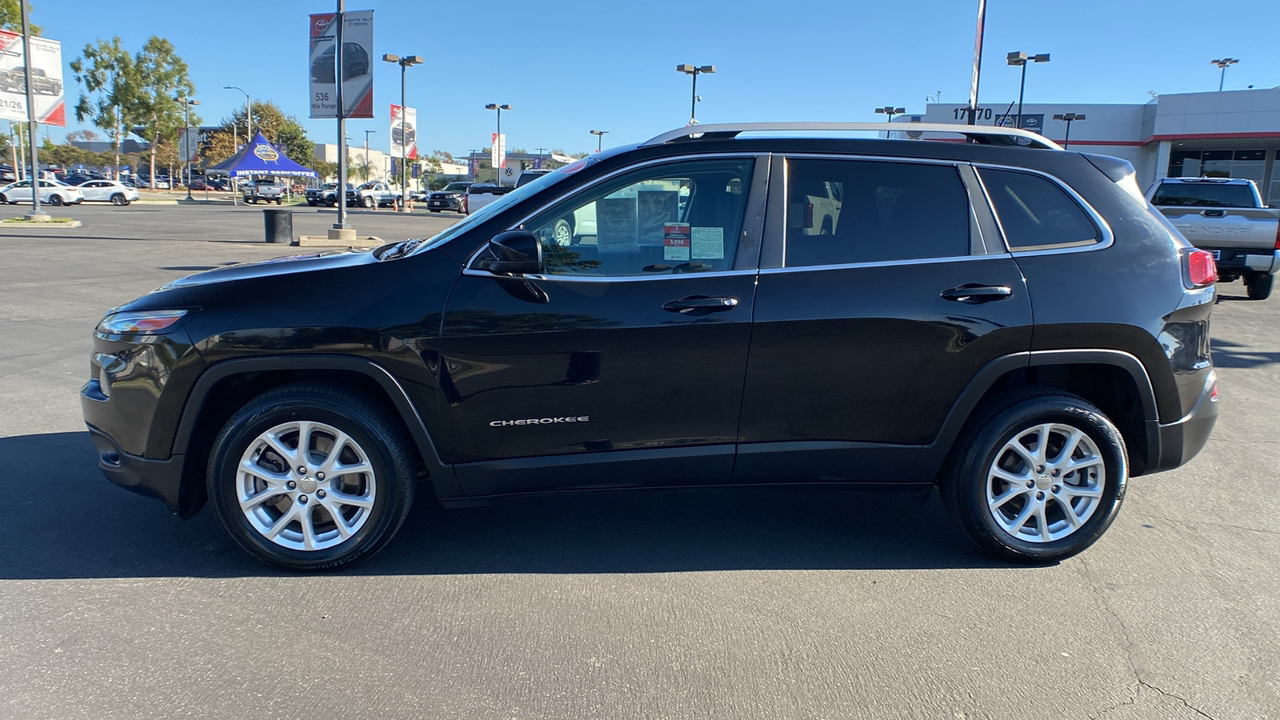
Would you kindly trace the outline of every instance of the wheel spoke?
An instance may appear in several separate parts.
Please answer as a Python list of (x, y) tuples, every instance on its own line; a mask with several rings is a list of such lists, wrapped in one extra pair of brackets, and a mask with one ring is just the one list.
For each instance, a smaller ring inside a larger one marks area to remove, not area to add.
[(351, 530), (347, 524), (345, 519), (341, 513), (337, 503), (332, 502), (330, 498), (327, 497), (320, 502), (329, 514), (333, 521), (340, 536), (344, 540), (348, 538), (352, 535)]
[(311, 439), (313, 427), (313, 423), (306, 421), (300, 421), (298, 424), (298, 448), (296, 457), (300, 466), (310, 466), (310, 461)]
[(1047, 448), (1049, 435), (1052, 429), (1052, 425), (1048, 424), (1042, 424), (1035, 429), (1036, 445), (1036, 449), (1034, 455), (1034, 464), (1040, 466), (1045, 465), (1047, 461)]
[(1029, 468), (1029, 472), (1035, 468), (1038, 462), (1037, 456), (1020, 443), (1021, 438), (1016, 438), (1007, 445), (1008, 449), (1012, 450), (1022, 458)]
[(1101, 497), (1103, 491), (1100, 486), (1077, 486), (1064, 483), (1061, 487), (1062, 493), (1076, 497), (1097, 498)]
[(1031, 516), (1035, 508), (1035, 503), (1029, 501), (1017, 516), (1011, 521), (1006, 526), (1009, 532), (1014, 535), (1018, 534)]
[(366, 462), (362, 462), (352, 465), (336, 465), (328, 475), (333, 478), (337, 478), (346, 475), (366, 473), (372, 472), (372, 466)]
[(299, 505), (298, 518), (301, 526), (303, 537), (303, 545), (305, 550), (312, 550), (316, 549), (316, 539), (313, 521), (313, 505)]
[(289, 449), (279, 438), (276, 433), (267, 432), (260, 438), (287, 462), (291, 466), (296, 464), (297, 454), (294, 450)]
[(270, 539), (275, 540), (283, 529), (294, 520), (298, 519), (298, 510), (299, 506), (296, 503), (285, 513), (268, 529), (263, 534)]
[(1034, 514), (1037, 519), (1039, 534), (1042, 541), (1049, 541), (1050, 537), (1044, 503), (1036, 503)]
[(1077, 428), (1072, 428), (1072, 432), (1058, 457), (1058, 462), (1070, 462), (1081, 440), (1084, 436), (1084, 432)]
[(241, 498), (239, 502), (242, 510), (247, 512), (255, 508), (264, 502), (272, 498), (278, 497), (288, 491), (280, 487), (273, 486), (245, 498)]
[(251, 460), (245, 459), (241, 464), (241, 471), (260, 479), (267, 483), (273, 487), (284, 484), (290, 477), (287, 473), (278, 473), (272, 470), (265, 468)]
[(327, 495), (326, 499), (330, 504), (368, 508), (372, 507), (374, 501), (372, 497), (348, 495), (347, 494), (334, 491), (330, 491)]
[(993, 510), (1001, 507), (1010, 500), (1021, 495), (1027, 494), (1030, 491), (1023, 485), (1018, 485), (1009, 488), (1001, 495), (989, 500), (988, 504)]
[(346, 447), (350, 439), (344, 432), (336, 431), (334, 438), (333, 445), (329, 453), (317, 469), (317, 471), (332, 475), (342, 452)]
[(1061, 498), (1054, 498), (1060, 508), (1062, 508), (1065, 518), (1073, 530), (1078, 529), (1083, 523), (1080, 517), (1070, 503), (1070, 502)]

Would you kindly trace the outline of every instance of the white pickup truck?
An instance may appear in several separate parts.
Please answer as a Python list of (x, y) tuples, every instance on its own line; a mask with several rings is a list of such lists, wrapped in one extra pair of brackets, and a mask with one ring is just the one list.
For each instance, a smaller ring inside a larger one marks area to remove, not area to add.
[(246, 185), (244, 189), (243, 196), (246, 203), (253, 203), (264, 202), (269, 203), (274, 201), (277, 205), (281, 204), (288, 191), (286, 186), (276, 180), (268, 178), (259, 178)]
[(1162, 178), (1148, 189), (1147, 198), (1195, 247), (1212, 252), (1217, 263), (1220, 280), (1227, 281), (1243, 278), (1249, 299), (1262, 300), (1271, 294), (1275, 274), (1280, 268), (1280, 210), (1266, 207), (1253, 180), (1238, 178)]
[(355, 188), (346, 190), (348, 207), (361, 206), (367, 208), (389, 206), (394, 207), (398, 205), (401, 199), (399, 191), (391, 188), (390, 184), (380, 181), (369, 181)]

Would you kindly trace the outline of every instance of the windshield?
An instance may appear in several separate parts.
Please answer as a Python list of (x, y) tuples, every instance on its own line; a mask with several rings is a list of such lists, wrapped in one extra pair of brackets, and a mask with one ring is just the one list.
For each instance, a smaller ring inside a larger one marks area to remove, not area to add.
[[(421, 244), (414, 250), (414, 254), (435, 247), (502, 212), (513, 205), (567, 178), (570, 174), (565, 167), (559, 171), (549, 173), (500, 197), (494, 201)], [(577, 163), (568, 167), (577, 168)]]
[(449, 192), (461, 192), (466, 190), (470, 185), (470, 183), (460, 182), (455, 182), (447, 185), (443, 190)]

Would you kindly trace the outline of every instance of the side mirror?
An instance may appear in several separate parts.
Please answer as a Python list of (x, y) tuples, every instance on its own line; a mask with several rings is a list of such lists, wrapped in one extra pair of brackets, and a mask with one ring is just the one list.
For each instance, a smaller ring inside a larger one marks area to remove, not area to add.
[(539, 240), (530, 232), (523, 230), (513, 230), (498, 234), (489, 241), (489, 249), (496, 259), (487, 260), (484, 266), (489, 272), (505, 274), (541, 274), (543, 270), (542, 246)]

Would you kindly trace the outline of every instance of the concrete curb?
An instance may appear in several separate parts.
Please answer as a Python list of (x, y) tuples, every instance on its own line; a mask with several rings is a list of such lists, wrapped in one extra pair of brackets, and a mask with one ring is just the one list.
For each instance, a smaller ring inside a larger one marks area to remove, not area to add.
[(81, 227), (81, 222), (77, 220), (72, 220), (68, 222), (0, 222), (0, 228), (12, 228), (16, 229), (20, 228), (27, 229), (27, 228), (44, 230), (51, 229), (69, 229)]
[(357, 237), (354, 241), (347, 241), (335, 239), (331, 239), (327, 236), (314, 236), (300, 235), (292, 245), (299, 247), (336, 247), (371, 248), (386, 244), (383, 240), (376, 236), (369, 236), (362, 238)]

